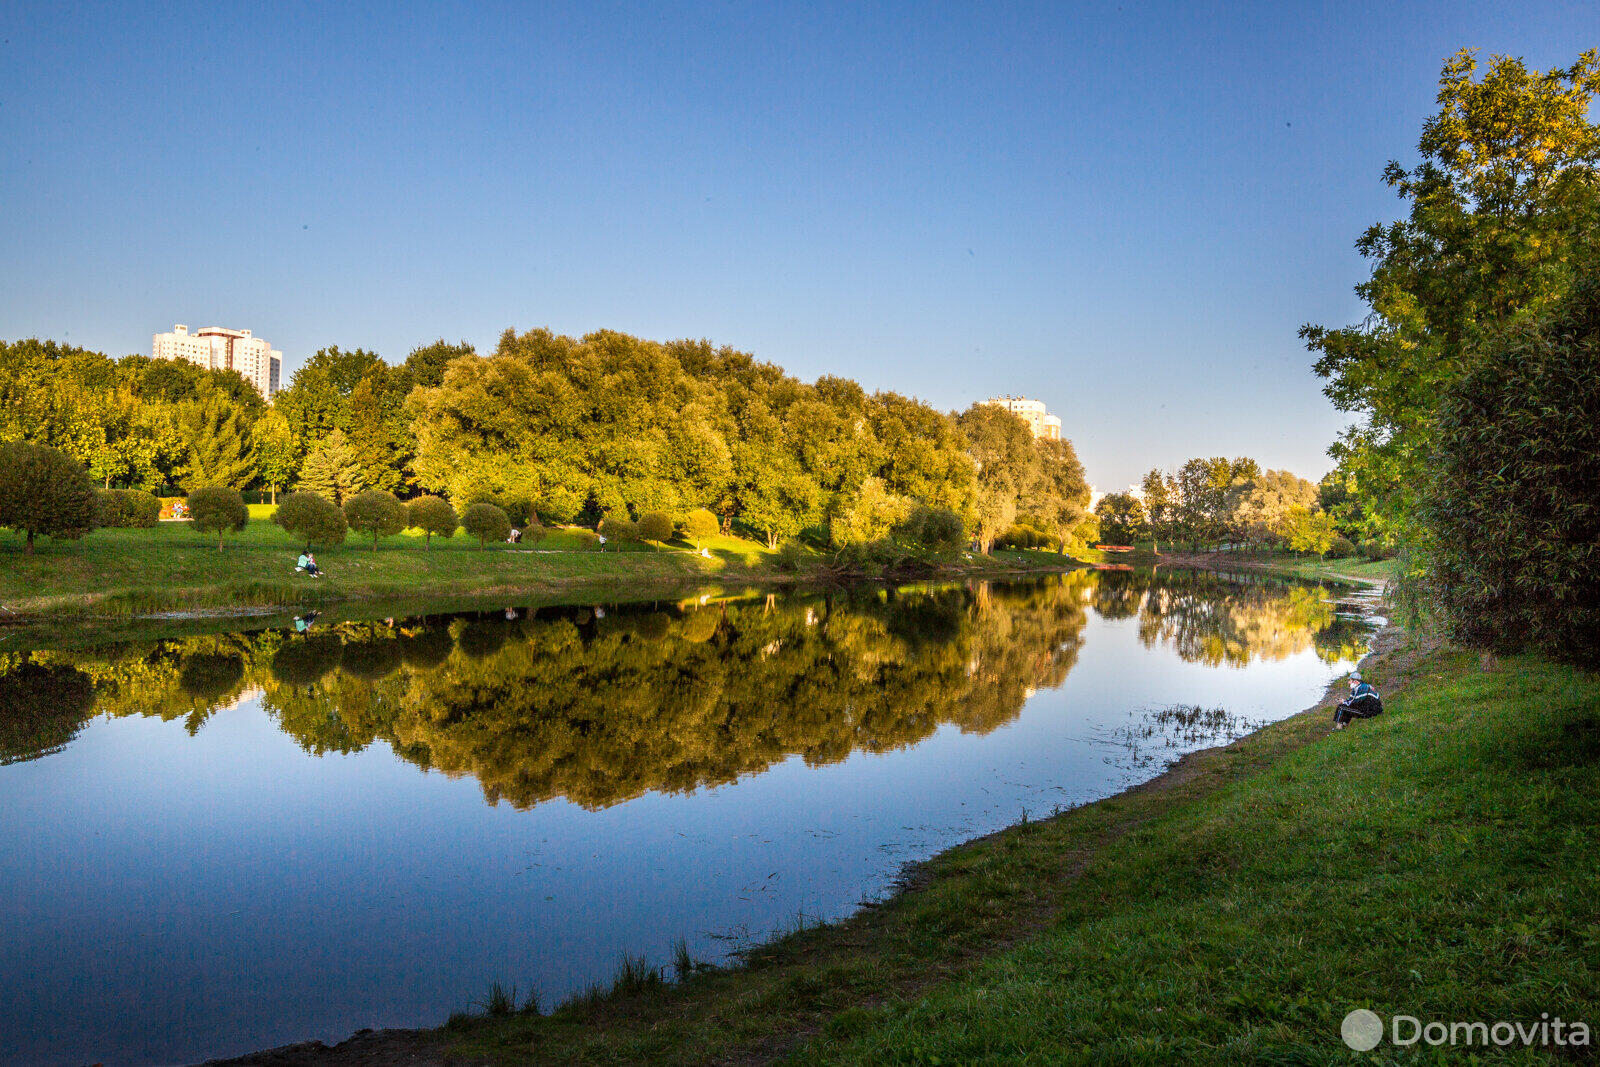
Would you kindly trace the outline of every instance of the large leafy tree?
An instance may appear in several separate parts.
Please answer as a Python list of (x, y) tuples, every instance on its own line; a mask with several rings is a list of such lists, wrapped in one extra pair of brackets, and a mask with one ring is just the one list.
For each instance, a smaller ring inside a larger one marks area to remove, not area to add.
[(958, 423), (968, 443), (968, 451), (976, 470), (973, 512), (980, 548), (987, 554), (995, 540), (1011, 526), (1018, 513), (1019, 501), (1029, 494), (1042, 474), (1040, 457), (1028, 424), (1013, 413), (994, 405), (976, 404), (959, 416)]
[(1502, 653), (1536, 648), (1594, 669), (1600, 665), (1600, 417), (1600, 276), (1595, 276), (1573, 297), (1534, 323), (1517, 325), (1486, 343), (1462, 377), (1445, 385), (1428, 479), (1420, 495), (1418, 555), (1426, 567), (1419, 590), (1437, 610), (1447, 632), (1458, 641)]
[(273, 410), (258, 421), (253, 431), (257, 462), (261, 480), (271, 492), (275, 504), (277, 492), (293, 480), (298, 468), (297, 445), (288, 421), (281, 412)]
[(1437, 430), (1440, 391), (1475, 363), (1485, 338), (1516, 322), (1535, 318), (1570, 291), (1600, 239), (1600, 131), (1590, 119), (1591, 104), (1600, 86), (1600, 53), (1590, 49), (1569, 67), (1531, 71), (1517, 58), (1494, 55), (1480, 78), (1476, 53), (1464, 50), (1446, 62), (1440, 78), (1439, 112), (1426, 121), (1419, 144), (1420, 163), (1408, 170), (1391, 161), (1384, 178), (1408, 205), (1404, 218), (1367, 229), (1356, 246), (1373, 264), (1371, 277), (1356, 289), (1372, 311), (1364, 323), (1341, 329), (1307, 325), (1301, 334), (1319, 355), (1316, 367), (1337, 407), (1363, 417), (1332, 449), (1333, 455), (1388, 522), (1406, 523), (1413, 513)]
[(241, 489), (256, 477), (256, 464), (250, 429), (245, 410), (220, 390), (209, 389), (202, 392), (201, 398), (185, 405), (179, 420), (187, 445), (187, 489), (218, 486)]
[(274, 407), (284, 414), (303, 450), (309, 450), (313, 443), (324, 438), (335, 429), (349, 430), (346, 407), (350, 396), (363, 379), (372, 376), (385, 377), (390, 370), (377, 354), (361, 349), (346, 351), (332, 345), (320, 350), (293, 375), (289, 387), (275, 396)]
[(365, 488), (361, 469), (343, 431), (336, 428), (310, 451), (301, 467), (297, 490), (314, 493), (338, 506)]

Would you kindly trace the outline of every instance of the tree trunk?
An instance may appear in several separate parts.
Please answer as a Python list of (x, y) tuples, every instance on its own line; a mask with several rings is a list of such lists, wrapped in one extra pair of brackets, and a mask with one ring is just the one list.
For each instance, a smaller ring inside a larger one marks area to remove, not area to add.
[(431, 531), (425, 531), (425, 549), (431, 552)]
[(26, 541), (25, 554), (30, 555), (34, 554), (34, 543), (35, 535), (33, 531), (29, 530), (26, 536)]

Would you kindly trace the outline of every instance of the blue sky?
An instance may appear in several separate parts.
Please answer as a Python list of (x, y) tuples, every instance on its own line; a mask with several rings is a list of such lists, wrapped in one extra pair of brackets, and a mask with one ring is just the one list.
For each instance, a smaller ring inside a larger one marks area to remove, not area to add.
[(370, 347), (393, 361), (440, 335), (490, 349), (503, 328), (618, 329), (652, 338), (703, 337), (749, 351), (806, 379), (837, 373), (953, 409), (1002, 391), (1045, 399), (1103, 490), (1198, 454), (1241, 453), (1315, 477), (1327, 469), (1326, 446), (1346, 420), (1323, 399), (1295, 330), (1305, 320), (1341, 325), (1362, 315), (1351, 288), (1366, 271), (1352, 244), (1364, 226), (1399, 211), (1379, 176), (1387, 159), (1411, 160), (1443, 58), (1464, 45), (1563, 66), (1600, 40), (1600, 11), (1592, 3), (860, 5), (416, 4), (0, 4), (0, 338), (51, 337), (118, 355), (149, 350), (151, 334), (179, 322), (252, 328), (286, 354), (286, 375), (321, 346)]

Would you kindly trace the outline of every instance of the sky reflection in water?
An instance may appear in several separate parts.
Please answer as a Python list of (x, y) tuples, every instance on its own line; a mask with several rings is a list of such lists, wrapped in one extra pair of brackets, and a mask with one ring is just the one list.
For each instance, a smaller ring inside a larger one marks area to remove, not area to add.
[(1315, 586), (1213, 576), (1081, 572), (1040, 582), (739, 600), (656, 609), (564, 609), (331, 625), (193, 637), (147, 645), (0, 655), (0, 891), (0, 1061), (175, 1063), (312, 1038), (336, 1041), (359, 1027), (435, 1025), (500, 982), (539, 990), (545, 1003), (608, 977), (624, 951), (663, 963), (680, 935), (698, 959), (716, 959), (797, 920), (833, 919), (886, 889), (901, 864), (1004, 825), (1106, 795), (1158, 772), (1165, 760), (1201, 743), (1152, 722), (1151, 712), (1176, 704), (1225, 708), (1241, 730), (1299, 711), (1360, 652), (1367, 630)]

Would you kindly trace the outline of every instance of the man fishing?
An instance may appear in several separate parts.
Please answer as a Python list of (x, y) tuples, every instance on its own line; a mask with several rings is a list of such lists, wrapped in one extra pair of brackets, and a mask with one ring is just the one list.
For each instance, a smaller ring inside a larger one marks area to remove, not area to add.
[(1335, 712), (1335, 730), (1343, 730), (1354, 718), (1372, 718), (1384, 712), (1380, 696), (1375, 688), (1364, 680), (1360, 672), (1353, 672), (1349, 679), (1350, 696), (1338, 705)]

